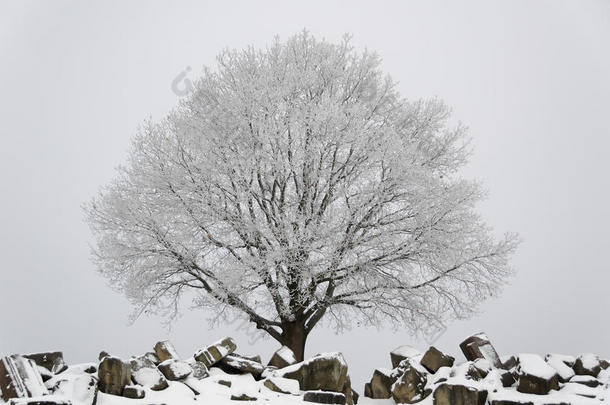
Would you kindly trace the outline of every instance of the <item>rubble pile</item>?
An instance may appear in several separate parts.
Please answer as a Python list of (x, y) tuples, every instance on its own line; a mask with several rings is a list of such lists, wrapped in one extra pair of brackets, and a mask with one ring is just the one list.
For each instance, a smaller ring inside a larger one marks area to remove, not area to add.
[(248, 356), (238, 353), (236, 341), (228, 337), (202, 348), (189, 357), (181, 357), (170, 341), (161, 341), (155, 344), (152, 351), (125, 360), (101, 351), (98, 362), (73, 365), (65, 364), (62, 351), (0, 357), (0, 385), (3, 402), (14, 405), (172, 405), (193, 403), (197, 401), (212, 404), (224, 404), (240, 401), (272, 404), (313, 403), (347, 405), (360, 404), (485, 405), (582, 405), (605, 404), (610, 378), (610, 363), (592, 354), (583, 354), (579, 356), (522, 354), (514, 356), (499, 356), (487, 335), (480, 333), (464, 340), (460, 346), (466, 362), (456, 362), (455, 358), (435, 347), (422, 351), (410, 346), (400, 346), (389, 353), (391, 369), (379, 368), (374, 370), (370, 381), (365, 384), (362, 398), (352, 387), (348, 366), (341, 353), (323, 353), (298, 363), (291, 350), (285, 346), (277, 350), (265, 366), (259, 356)]
[(409, 346), (401, 346), (390, 352), (391, 369), (378, 368), (374, 370), (371, 380), (364, 386), (364, 396), (376, 400), (393, 399), (395, 403), (438, 405), (585, 405), (602, 404), (610, 394), (607, 389), (610, 378), (609, 362), (587, 353), (577, 357), (554, 354), (543, 356), (525, 353), (514, 356), (500, 357), (484, 332), (466, 338), (459, 346), (467, 361), (455, 365), (455, 358), (444, 353), (435, 347), (431, 347), (423, 353)]

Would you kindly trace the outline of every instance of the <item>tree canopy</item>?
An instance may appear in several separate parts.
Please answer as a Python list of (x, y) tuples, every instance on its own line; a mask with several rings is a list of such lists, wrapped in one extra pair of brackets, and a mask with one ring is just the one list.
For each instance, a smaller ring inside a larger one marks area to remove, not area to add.
[(509, 234), (497, 241), (474, 208), (484, 193), (476, 182), (462, 179), (459, 172), (470, 154), (464, 126), (449, 124), (450, 109), (438, 99), (409, 101), (400, 95), (393, 80), (382, 72), (378, 55), (354, 50), (348, 39), (336, 45), (303, 33), (262, 50), (251, 48), (220, 53), (216, 69), (205, 69), (190, 95), (161, 122), (147, 122), (134, 138), (127, 163), (119, 168), (117, 177), (84, 208), (97, 242), (94, 256), (100, 272), (138, 308), (173, 314), (179, 309), (180, 297), (187, 291), (196, 293), (195, 306), (214, 308), (215, 313), (241, 313), (258, 327), (302, 356), (307, 335), (324, 317), (335, 328), (349, 327), (357, 321), (369, 324), (388, 323), (420, 332), (437, 325), (447, 318), (469, 316), (481, 301), (497, 291), (511, 271), (507, 261), (517, 245), (517, 236)]

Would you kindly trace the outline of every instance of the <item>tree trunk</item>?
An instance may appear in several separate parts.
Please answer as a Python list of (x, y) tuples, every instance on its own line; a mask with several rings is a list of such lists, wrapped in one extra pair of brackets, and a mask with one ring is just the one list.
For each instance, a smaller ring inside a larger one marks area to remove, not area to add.
[(296, 361), (300, 362), (304, 360), (304, 351), (308, 333), (306, 331), (304, 324), (300, 323), (290, 323), (282, 325), (283, 333), (282, 331), (280, 343), (293, 351)]

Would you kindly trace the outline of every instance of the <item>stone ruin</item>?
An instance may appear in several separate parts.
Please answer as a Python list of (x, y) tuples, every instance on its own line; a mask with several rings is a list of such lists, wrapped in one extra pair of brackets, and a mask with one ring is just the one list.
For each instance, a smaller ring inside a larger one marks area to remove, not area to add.
[(517, 356), (500, 357), (486, 335), (479, 333), (464, 340), (459, 346), (467, 361), (456, 365), (455, 359), (432, 346), (424, 354), (411, 346), (400, 346), (390, 353), (392, 369), (376, 368), (370, 381), (365, 384), (364, 396), (375, 399), (393, 399), (395, 403), (413, 404), (429, 398), (427, 404), (442, 405), (568, 405), (603, 404), (606, 397), (606, 389), (610, 380), (610, 363), (591, 354), (586, 354), (576, 357), (548, 353), (544, 358), (535, 354), (521, 354)]
[[(61, 352), (54, 352), (7, 356), (0, 359), (0, 384), (2, 399), (11, 405), (51, 405), (96, 404), (100, 396), (118, 396), (144, 404), (149, 395), (179, 387), (189, 392), (194, 398), (202, 394), (209, 385), (222, 386), (231, 400), (240, 401), (267, 400), (266, 394), (297, 396), (306, 402), (328, 404), (358, 404), (359, 396), (352, 387), (347, 364), (340, 353), (319, 354), (298, 364), (289, 348), (283, 347), (275, 352), (268, 363), (264, 364), (259, 356), (247, 356), (236, 353), (237, 344), (228, 337), (201, 349), (188, 358), (181, 358), (170, 341), (157, 342), (152, 351), (125, 360), (101, 351), (98, 362), (69, 366), (65, 363)], [(534, 354), (500, 357), (485, 334), (481, 333), (468, 338), (459, 345), (467, 361), (457, 364), (455, 358), (432, 346), (423, 353), (411, 346), (401, 346), (390, 352), (391, 369), (375, 368), (371, 379), (364, 387), (363, 395), (368, 398), (411, 404), (423, 401), (427, 404), (443, 405), (573, 405), (603, 403), (610, 378), (610, 363), (591, 354), (576, 357), (553, 354), (542, 357)], [(247, 376), (252, 382), (248, 389), (237, 389), (234, 378)]]
[[(78, 403), (96, 404), (100, 395), (112, 395), (137, 400), (146, 398), (147, 392), (164, 391), (172, 384), (181, 384), (188, 388), (195, 396), (200, 394), (199, 381), (209, 380), (216, 384), (231, 388), (232, 382), (228, 376), (249, 375), (264, 390), (283, 395), (300, 396), (311, 402), (328, 403), (354, 404), (358, 394), (352, 391), (346, 363), (340, 352), (316, 356), (298, 364), (289, 348), (283, 347), (274, 353), (269, 363), (265, 365), (259, 356), (245, 356), (237, 353), (235, 340), (227, 337), (198, 351), (191, 357), (182, 359), (170, 341), (157, 342), (153, 351), (125, 360), (102, 351), (99, 356), (99, 362), (68, 367), (63, 360), (63, 354), (59, 352), (8, 356), (0, 359), (0, 384), (2, 391), (2, 399), (12, 405), (73, 405), (70, 396), (78, 390)], [(257, 400), (258, 392), (243, 393), (235, 391), (231, 393), (230, 399), (238, 401)], [(74, 387), (70, 391), (68, 381)]]

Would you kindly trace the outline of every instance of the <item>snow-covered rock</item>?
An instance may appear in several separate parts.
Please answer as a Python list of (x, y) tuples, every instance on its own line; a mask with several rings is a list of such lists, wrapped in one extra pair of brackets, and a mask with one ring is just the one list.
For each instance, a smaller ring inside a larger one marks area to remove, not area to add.
[(263, 385), (272, 391), (287, 394), (298, 395), (300, 390), (300, 386), (297, 380), (279, 377), (270, 377), (264, 380)]
[(158, 358), (160, 362), (170, 359), (174, 359), (178, 360), (180, 358), (175, 348), (171, 342), (166, 340), (166, 341), (158, 341), (154, 347), (155, 353)]
[(46, 368), (38, 365), (36, 367), (41, 376), (43, 382), (45, 382), (52, 378), (55, 375)]
[(127, 398), (136, 399), (140, 399), (145, 397), (145, 392), (144, 387), (143, 387), (139, 385), (128, 385), (124, 387), (123, 392), (123, 396)]
[(596, 378), (592, 376), (586, 375), (575, 375), (568, 381), (571, 383), (576, 383), (588, 386), (594, 388), (599, 386), (603, 384)]
[(68, 367), (63, 358), (63, 354), (60, 350), (55, 352), (46, 352), (30, 354), (22, 356), (34, 361), (38, 366), (45, 368), (54, 374), (58, 374), (66, 370)]
[(155, 352), (148, 352), (143, 355), (139, 357), (144, 358), (148, 361), (148, 362), (154, 364), (155, 366), (158, 365), (161, 361)]
[(0, 386), (2, 393), (2, 397), (7, 401), (12, 398), (21, 398), (39, 396), (48, 394), (48, 390), (43, 382), (37, 365), (34, 361), (19, 355), (12, 355), (0, 359)]
[(483, 379), (486, 376), (481, 373), (480, 369), (474, 366), (474, 362), (468, 361), (454, 366), (451, 370), (450, 376), (468, 380), (478, 381)]
[(297, 362), (294, 354), (291, 349), (286, 346), (283, 346), (275, 352), (272, 356), (268, 364), (270, 366), (278, 368), (283, 368), (294, 364)]
[(189, 361), (189, 365), (190, 365), (193, 371), (191, 375), (193, 377), (200, 380), (204, 378), (208, 377), (209, 373), (208, 369), (205, 365), (204, 363), (202, 363), (193, 359)]
[(129, 364), (122, 361), (119, 357), (107, 356), (102, 359), (99, 365), (98, 372), (99, 384), (98, 382), (99, 390), (104, 393), (114, 395), (122, 395), (123, 388), (131, 383), (131, 369)]
[(261, 363), (245, 358), (241, 356), (232, 354), (233, 355), (228, 355), (221, 359), (216, 365), (218, 367), (222, 369), (228, 373), (238, 373), (236, 374), (248, 373), (252, 374), (255, 378), (259, 378), (263, 372), (265, 368)]
[(582, 397), (586, 397), (594, 399), (599, 395), (603, 398), (600, 394), (606, 393), (602, 390), (596, 387), (592, 387), (582, 384), (574, 382), (569, 382), (561, 386), (560, 393), (564, 394), (568, 394), (575, 395)]
[(169, 359), (162, 362), (158, 365), (158, 369), (162, 372), (166, 379), (173, 381), (181, 380), (185, 378), (191, 374), (193, 370), (189, 364), (183, 361), (174, 359)]
[(403, 360), (408, 359), (413, 359), (418, 358), (423, 354), (419, 350), (411, 346), (404, 345), (396, 348), (390, 352), (390, 356), (391, 360), (392, 368), (396, 368)]
[(346, 404), (346, 396), (342, 393), (318, 390), (314, 390), (312, 391), (308, 391), (304, 393), (303, 400), (307, 402), (326, 404), (333, 404), (342, 405)]
[(498, 371), (499, 373), (500, 381), (502, 385), (504, 388), (511, 387), (518, 381), (518, 373), (514, 370), (492, 370), (492, 372), (494, 371)]
[(221, 340), (220, 340), (204, 349), (198, 351), (194, 356), (195, 360), (199, 361), (205, 364), (208, 368), (215, 364), (223, 358), (228, 355), (234, 352), (236, 348), (235, 342), (231, 337), (227, 337)]
[(502, 363), (498, 354), (485, 333), (480, 333), (469, 337), (463, 341), (460, 345), (462, 351), (467, 360), (474, 361), (480, 358), (487, 359), (492, 366), (498, 368), (502, 367)]
[(472, 366), (476, 369), (483, 379), (484, 378), (485, 378), (493, 368), (489, 361), (490, 360), (488, 360), (484, 358), (479, 358), (472, 362)]
[(157, 368), (155, 360), (159, 360), (155, 354), (153, 358), (149, 353), (142, 356), (136, 357), (130, 359), (131, 375), (133, 382), (156, 391), (162, 390), (168, 387), (168, 383), (165, 377)]
[(90, 373), (92, 365), (92, 363), (84, 363), (82, 364), (70, 365), (67, 370), (49, 380), (45, 383), (50, 392), (56, 397), (69, 398), (76, 404), (81, 403), (88, 404), (92, 404), (98, 387), (98, 380), (97, 376)]
[(284, 368), (276, 371), (274, 375), (281, 377), (294, 379), (298, 381), (302, 390), (322, 390), (340, 392), (343, 390), (346, 381), (348, 369), (347, 364), (341, 353), (326, 353), (319, 354), (310, 359)]
[(434, 405), (485, 405), (488, 393), (487, 390), (475, 388), (471, 386), (456, 384), (442, 384), (436, 388), (433, 395)]
[(550, 357), (551, 356), (561, 361), (567, 365), (569, 367), (573, 368), (576, 361), (576, 356), (566, 355), (565, 354), (551, 353), (546, 356), (546, 357)]
[(437, 370), (442, 367), (450, 367), (454, 365), (455, 359), (452, 357), (443, 353), (433, 346), (431, 346), (426, 352), (421, 359), (420, 364), (426, 368), (430, 373), (436, 373)]
[(411, 364), (406, 363), (410, 360), (406, 360), (400, 363), (407, 366), (402, 373), (402, 374), (391, 387), (392, 397), (396, 403), (414, 403), (420, 401), (431, 393), (431, 390), (426, 390), (427, 377), (424, 370), (419, 370)]
[(558, 382), (559, 378), (557, 371), (543, 360), (539, 355), (533, 354), (520, 354), (518, 370), (519, 374), (519, 383), (517, 388), (518, 392), (542, 395), (548, 394), (550, 390), (559, 390)]
[(601, 366), (599, 358), (595, 355), (590, 353), (579, 355), (574, 364), (574, 370), (577, 375), (589, 375), (595, 377), (598, 375), (601, 370)]
[[(257, 381), (247, 368), (232, 365), (233, 361), (257, 363), (257, 370), (264, 366), (255, 359), (228, 352), (232, 347), (221, 342), (215, 343), (222, 348), (222, 359), (209, 369), (202, 363), (191, 357), (182, 361), (172, 358), (160, 363), (157, 354), (150, 353), (132, 358), (126, 363), (105, 353), (98, 369), (96, 362), (71, 365), (59, 374), (53, 374), (44, 367), (22, 356), (9, 356), (15, 364), (10, 365), (11, 372), (18, 375), (22, 385), (28, 386), (40, 376), (40, 370), (45, 371), (45, 380), (40, 391), (23, 389), (22, 398), (11, 398), (11, 404), (24, 405), (146, 405), (155, 404), (178, 405), (195, 405), (202, 403), (218, 405), (232, 405), (245, 400), (254, 404), (277, 405), (303, 404), (304, 400), (316, 403), (335, 403), (352, 405), (359, 396), (352, 389), (345, 360), (339, 353), (322, 354), (281, 369), (267, 366)], [(595, 355), (587, 354), (576, 357), (550, 353), (543, 358), (534, 354), (520, 354), (517, 360), (510, 356), (500, 356), (502, 367), (494, 366), (487, 355), (470, 361), (433, 368), (420, 352), (403, 347), (396, 353), (405, 358), (392, 370), (377, 369), (366, 386), (360, 405), (389, 405), (397, 403), (418, 403), (422, 405), (603, 405), (610, 401), (610, 372)], [(168, 381), (158, 368), (171, 370), (176, 381)], [(165, 383), (165, 389), (153, 390), (160, 377)], [(8, 377), (0, 373), (0, 388)], [(31, 374), (23, 372), (20, 368), (29, 367)], [(572, 367), (582, 369), (582, 374), (575, 373)], [(128, 370), (131, 374), (131, 381), (125, 378)], [(586, 372), (598, 373), (596, 377)]]
[(136, 383), (145, 387), (147, 387), (154, 391), (159, 391), (164, 389), (168, 387), (168, 381), (160, 371), (156, 368), (149, 368), (141, 368), (136, 371), (132, 371), (132, 380)]
[(258, 399), (260, 391), (260, 387), (253, 378), (242, 378), (240, 384), (235, 384), (231, 386), (230, 391), (230, 397), (232, 400), (243, 401), (250, 401)]
[(382, 368), (374, 369), (373, 375), (370, 382), (365, 385), (364, 396), (374, 399), (384, 399), (391, 398), (392, 394), (392, 386), (398, 377), (391, 370)]
[(518, 365), (518, 361), (516, 357), (512, 355), (508, 356), (501, 356), (500, 359), (502, 363), (502, 368), (506, 370), (510, 370), (516, 368)]
[(575, 374), (573, 368), (567, 365), (565, 361), (563, 356), (553, 354), (549, 354), (544, 358), (548, 364), (555, 369), (558, 374), (560, 382), (565, 382), (571, 379)]

